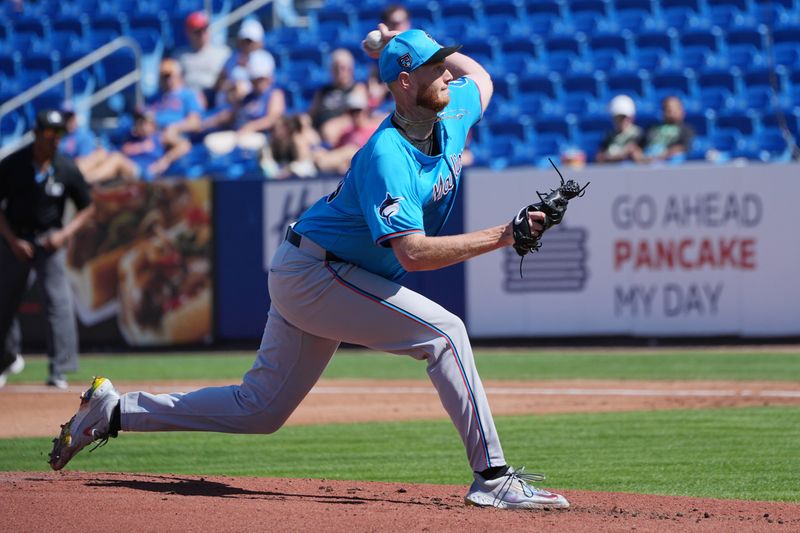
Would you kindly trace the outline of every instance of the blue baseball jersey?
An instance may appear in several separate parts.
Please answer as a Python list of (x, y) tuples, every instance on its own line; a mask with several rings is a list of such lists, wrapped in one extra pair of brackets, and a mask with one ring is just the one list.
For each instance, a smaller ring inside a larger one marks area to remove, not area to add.
[(442, 118), (433, 128), (440, 147), (440, 155), (429, 156), (421, 152), (403, 137), (388, 117), (352, 159), (351, 168), (333, 192), (317, 202), (302, 215), (294, 229), (344, 260), (394, 281), (406, 274), (388, 243), (392, 238), (417, 233), (433, 236), (440, 232), (452, 208), (460, 180), (462, 167), (461, 159), (469, 129), (480, 119), (482, 111), (479, 90), (474, 81), (465, 76), (449, 83), (450, 103), (440, 114)]

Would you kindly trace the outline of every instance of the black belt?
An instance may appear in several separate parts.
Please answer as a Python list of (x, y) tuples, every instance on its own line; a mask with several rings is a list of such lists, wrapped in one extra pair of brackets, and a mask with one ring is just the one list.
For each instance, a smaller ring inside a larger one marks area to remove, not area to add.
[[(300, 248), (303, 236), (297, 232), (296, 232), (291, 226), (287, 228), (286, 239), (289, 243), (296, 247)], [(325, 250), (325, 260), (329, 262), (342, 262), (344, 261), (331, 252)]]

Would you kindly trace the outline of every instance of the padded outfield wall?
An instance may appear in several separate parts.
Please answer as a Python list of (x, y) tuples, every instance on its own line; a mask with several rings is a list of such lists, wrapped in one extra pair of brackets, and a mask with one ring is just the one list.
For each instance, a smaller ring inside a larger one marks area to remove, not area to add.
[[(800, 164), (728, 166), (694, 165), (654, 167), (591, 166), (579, 171), (561, 170), (582, 182), (592, 180), (585, 197), (572, 201), (564, 223), (545, 234), (541, 251), (524, 258), (521, 278), (519, 258), (510, 247), (440, 271), (409, 274), (403, 282), (462, 317), (474, 338), (611, 337), (795, 337), (800, 335), (800, 284), (795, 280), (800, 262), (800, 235), (794, 229), (795, 202), (800, 195)], [(153, 338), (133, 335), (123, 312), (125, 290), (107, 291), (107, 298), (88, 306), (79, 290), (75, 296), (84, 350), (149, 345), (259, 343), (269, 304), (266, 283), (270, 257), (284, 235), (285, 227), (317, 199), (335, 189), (339, 178), (312, 180), (207, 180), (211, 194), (203, 197), (212, 222), (209, 251), (212, 272), (202, 335)], [(480, 169), (466, 169), (454, 213), (444, 231), (449, 234), (480, 229), (509, 220), (523, 202), (535, 200), (535, 191), (557, 186), (558, 176), (551, 170), (518, 168), (497, 172)], [(43, 349), (44, 341), (40, 306), (32, 292), (20, 312), (26, 349)], [(124, 264), (130, 246), (124, 246), (117, 262)]]

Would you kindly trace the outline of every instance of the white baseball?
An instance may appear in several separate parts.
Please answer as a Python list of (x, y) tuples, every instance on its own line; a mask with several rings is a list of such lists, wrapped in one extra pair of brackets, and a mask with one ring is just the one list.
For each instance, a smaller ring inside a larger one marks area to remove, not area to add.
[(383, 44), (382, 35), (379, 30), (373, 30), (368, 33), (365, 39), (365, 44), (368, 49), (373, 50), (377, 50), (381, 48)]

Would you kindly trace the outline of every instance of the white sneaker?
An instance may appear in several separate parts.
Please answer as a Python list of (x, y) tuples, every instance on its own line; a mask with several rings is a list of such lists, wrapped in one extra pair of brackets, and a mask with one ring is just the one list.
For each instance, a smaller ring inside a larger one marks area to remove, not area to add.
[(20, 373), (24, 370), (25, 366), (25, 362), (23, 357), (19, 354), (17, 354), (15, 360), (8, 368), (5, 372), (10, 372), (10, 374), (15, 374), (15, 375)]
[(22, 372), (25, 367), (25, 363), (24, 359), (21, 355), (17, 354), (14, 362), (1, 373), (0, 374), (0, 389), (6, 384), (8, 376), (12, 374), (18, 374)]
[(104, 445), (110, 437), (116, 437), (116, 433), (110, 436), (109, 431), (110, 422), (113, 410), (119, 402), (120, 396), (109, 379), (102, 377), (95, 377), (89, 389), (81, 395), (81, 403), (77, 412), (67, 423), (62, 425), (60, 435), (53, 440), (53, 448), (50, 453), (49, 464), (55, 470), (60, 470), (83, 448), (94, 441), (101, 440), (94, 448)]
[(494, 507), (502, 509), (565, 509), (569, 507), (569, 503), (563, 496), (535, 487), (529, 483), (545, 480), (545, 476), (541, 474), (526, 474), (523, 467), (516, 471), (511, 466), (505, 475), (488, 481), (476, 473), (475, 480), (471, 486), (465, 498), (465, 504), (483, 507)]

